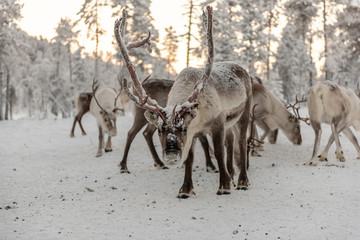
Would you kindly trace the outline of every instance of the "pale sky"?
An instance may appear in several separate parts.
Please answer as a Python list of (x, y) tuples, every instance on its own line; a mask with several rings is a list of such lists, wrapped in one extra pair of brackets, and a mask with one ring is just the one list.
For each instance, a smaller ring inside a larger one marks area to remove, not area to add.
[[(19, 3), (24, 4), (22, 11), (23, 17), (19, 23), (19, 26), (28, 33), (33, 36), (42, 36), (50, 40), (55, 36), (55, 29), (62, 18), (68, 17), (74, 21), (78, 19), (77, 12), (79, 11), (84, 0), (19, 0)], [(186, 1), (172, 0), (152, 0), (152, 16), (155, 20), (153, 23), (156, 29), (158, 29), (160, 36), (160, 43), (165, 35), (164, 28), (171, 26), (175, 29), (178, 35), (186, 32), (184, 25), (187, 24), (187, 18), (182, 14), (186, 12), (183, 6)], [(106, 30), (106, 34), (100, 40), (99, 48), (104, 51), (105, 55), (107, 50), (112, 53), (115, 51), (112, 46), (113, 27), (115, 18), (111, 18), (111, 10), (101, 12), (100, 16), (101, 26)], [(185, 67), (185, 49), (186, 51), (185, 41), (181, 41), (184, 43), (180, 43), (177, 57), (178, 61), (176, 68), (178, 72)], [(94, 43), (90, 39), (86, 39), (86, 29), (81, 29), (82, 35), (79, 41), (81, 45), (86, 47), (85, 52), (92, 52), (94, 49)], [(193, 40), (195, 45), (195, 40)]]

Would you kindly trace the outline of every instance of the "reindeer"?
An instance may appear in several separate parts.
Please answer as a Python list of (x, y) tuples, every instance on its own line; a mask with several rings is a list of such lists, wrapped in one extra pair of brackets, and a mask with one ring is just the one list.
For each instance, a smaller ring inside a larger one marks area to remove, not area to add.
[[(120, 99), (120, 93), (118, 94), (116, 89), (108, 86), (95, 86), (98, 82), (94, 80), (92, 86), (92, 91), (93, 97), (90, 104), (90, 111), (97, 121), (99, 132), (99, 140), (98, 151), (95, 157), (99, 157), (103, 155), (102, 148), (106, 147), (105, 148), (105, 152), (109, 152), (112, 151), (111, 138), (117, 135), (116, 120), (119, 113), (124, 111), (123, 106)], [(105, 146), (104, 139), (104, 134), (108, 134), (108, 139)]]
[(78, 112), (74, 119), (73, 125), (71, 130), (70, 137), (74, 137), (74, 132), (76, 124), (77, 121), (82, 131), (82, 135), (86, 135), (86, 133), (82, 126), (81, 122), (83, 115), (87, 113), (88, 112), (90, 108), (90, 104), (93, 94), (90, 92), (82, 92), (74, 97), (74, 104)]
[[(156, 130), (155, 126), (147, 121), (144, 114), (146, 110), (138, 106), (135, 106), (134, 113), (134, 119), (133, 124), (128, 133), (125, 146), (123, 157), (121, 161), (118, 166), (121, 173), (130, 173), (127, 167), (127, 159), (129, 150), (132, 142), (135, 137), (140, 130), (146, 125), (143, 135), (145, 139), (152, 156), (154, 162), (154, 166), (158, 169), (169, 169), (160, 159), (156, 151), (153, 141), (153, 135)], [(159, 79), (150, 79), (143, 83), (142, 85), (148, 96), (157, 101), (161, 106), (165, 106), (167, 101), (169, 92), (174, 82), (173, 80)], [(201, 143), (204, 150), (206, 161), (206, 168), (208, 172), (217, 172), (216, 168), (212, 162), (210, 157), (209, 150), (209, 145), (207, 140), (205, 136), (200, 136), (199, 139)], [(167, 164), (171, 164), (176, 163), (171, 161)], [(163, 150), (163, 156), (165, 153)]]
[[(360, 158), (360, 148), (357, 140), (350, 128), (350, 126), (354, 127), (358, 132), (360, 129), (360, 102), (359, 98), (352, 89), (341, 86), (331, 81), (327, 80), (317, 82), (314, 84), (310, 91), (307, 102), (311, 126), (313, 127), (315, 134), (315, 139), (313, 151), (311, 159), (304, 164), (307, 165), (316, 166), (319, 161), (327, 161), (327, 157), (328, 151), (333, 141), (335, 140), (336, 146), (335, 156), (341, 162), (345, 161), (343, 150), (341, 146), (338, 134), (342, 132), (346, 135), (355, 147), (358, 153), (358, 158)], [(319, 156), (317, 155), (319, 147), (322, 132), (321, 127), (321, 123), (330, 124), (332, 133), (324, 150)]]
[(260, 139), (263, 142), (268, 133), (277, 129), (281, 129), (289, 140), (291, 142), (295, 145), (300, 145), (302, 141), (300, 129), (300, 124), (299, 120), (304, 120), (298, 114), (296, 116), (290, 113), (287, 109), (275, 95), (264, 86), (260, 84), (254, 83), (252, 85), (253, 99), (252, 106), (255, 106), (254, 111), (255, 124), (261, 128), (264, 132)]
[[(208, 53), (207, 61), (204, 69), (200, 69), (189, 67), (181, 71), (177, 77), (169, 95), (166, 107), (162, 107), (154, 100), (147, 95), (138, 78), (134, 67), (129, 58), (128, 49), (132, 46), (147, 43), (150, 36), (138, 42), (125, 45), (123, 38), (126, 14), (123, 10), (123, 18), (115, 23), (115, 36), (126, 65), (134, 84), (137, 96), (133, 95), (128, 91), (129, 97), (139, 106), (146, 109), (145, 115), (148, 121), (157, 127), (163, 148), (165, 152), (165, 157), (172, 158), (180, 158), (185, 165), (185, 174), (183, 184), (179, 191), (178, 198), (187, 198), (195, 194), (192, 179), (192, 169), (194, 154), (194, 137), (201, 135), (210, 134), (213, 140), (215, 153), (219, 170), (219, 188), (216, 194), (229, 194), (231, 190), (231, 178), (225, 167), (224, 158), (224, 148), (225, 130), (235, 125), (239, 126), (240, 136), (235, 144), (239, 145), (241, 158), (239, 166), (240, 170), (237, 189), (248, 189), (249, 181), (246, 172), (246, 134), (252, 97), (250, 77), (244, 69), (236, 63), (228, 62), (213, 63), (214, 54), (212, 32), (212, 22), (213, 10), (208, 5), (206, 22)], [(206, 19), (205, 12), (202, 19)]]

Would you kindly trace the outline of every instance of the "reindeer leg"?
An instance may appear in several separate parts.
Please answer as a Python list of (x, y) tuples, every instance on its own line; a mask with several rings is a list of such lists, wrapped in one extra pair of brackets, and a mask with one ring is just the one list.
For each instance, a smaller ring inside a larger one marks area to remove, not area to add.
[(140, 114), (136, 112), (135, 111), (135, 115), (133, 124), (131, 128), (128, 132), (125, 147), (123, 157), (121, 161), (118, 165), (118, 166), (120, 169), (120, 173), (130, 173), (127, 167), (127, 159), (130, 147), (132, 142), (139, 131), (145, 126), (147, 122), (145, 118), (143, 116), (143, 112)]
[(275, 144), (277, 140), (278, 134), (279, 129), (275, 129), (275, 130), (269, 132), (268, 137), (268, 139), (269, 143), (274, 144)]
[(331, 134), (328, 140), (328, 142), (323, 152), (319, 155), (318, 156), (318, 160), (321, 161), (328, 161), (327, 155), (332, 143), (334, 142), (334, 134)]
[(227, 170), (232, 180), (233, 180), (235, 174), (233, 162), (234, 146), (234, 135), (231, 129), (228, 129), (226, 132), (226, 138), (225, 143), (227, 151), (227, 162), (226, 167), (227, 165)]
[[(254, 150), (255, 151), (251, 152), (255, 154), (252, 156), (262, 156), (256, 151), (264, 151), (264, 149), (263, 144), (260, 144), (257, 148), (256, 146)], [(255, 139), (259, 139), (259, 135), (257, 129), (256, 124), (254, 124), (254, 137)], [(263, 139), (262, 142), (264, 142)]]
[(226, 194), (230, 194), (231, 192), (231, 178), (229, 175), (225, 166), (224, 157), (225, 132), (223, 124), (222, 126), (218, 126), (214, 127), (212, 134), (213, 141), (214, 145), (214, 150), (215, 156), (217, 160), (219, 169), (219, 188), (217, 192), (218, 195)]
[(250, 112), (251, 99), (249, 98), (246, 102), (244, 110), (237, 124), (240, 131), (239, 139), (237, 139), (237, 144), (239, 144), (240, 159), (238, 167), (240, 171), (237, 188), (237, 190), (247, 190), (250, 184), (248, 179), (246, 170), (247, 168), (247, 162), (248, 158), (247, 153), (247, 140), (246, 136), (247, 128), (249, 124)]
[(313, 166), (317, 166), (319, 158), (317, 155), (320, 143), (320, 142), (322, 131), (320, 123), (315, 121), (311, 121), (311, 126), (313, 127), (315, 134), (315, 139), (313, 151), (312, 158), (308, 162), (304, 163), (304, 165)]
[(187, 155), (186, 161), (184, 162), (185, 166), (185, 172), (184, 181), (182, 186), (179, 191), (178, 198), (187, 198), (193, 195), (195, 195), (192, 179), (192, 169), (194, 157), (193, 149), (194, 147), (194, 139), (191, 139), (192, 143)]
[(86, 135), (86, 133), (82, 125), (81, 121), (84, 114), (81, 114), (79, 117), (78, 121), (79, 123), (80, 129), (81, 127), (82, 135)]
[(108, 136), (108, 139), (106, 143), (105, 152), (111, 152), (112, 151), (112, 147), (111, 136)]
[(99, 140), (98, 153), (97, 151), (96, 157), (98, 157), (102, 156), (103, 152), (102, 154), (102, 149), (104, 144), (104, 140), (103, 131), (101, 126), (98, 126), (99, 130)]
[(143, 135), (146, 141), (154, 161), (154, 166), (158, 169), (168, 169), (168, 168), (160, 159), (156, 151), (153, 141), (153, 135), (156, 130), (156, 128), (154, 125), (150, 124), (149, 123), (143, 133)]
[(78, 115), (80, 114), (77, 114), (74, 118), (74, 119), (71, 131), (70, 136), (70, 137), (74, 137), (74, 131), (76, 124), (76, 123), (78, 120)]
[(346, 127), (343, 131), (344, 133), (352, 143), (356, 149), (358, 153), (358, 159), (360, 159), (360, 147), (358, 142), (355, 136), (349, 127)]
[[(343, 152), (339, 138), (339, 132), (341, 131), (339, 126), (340, 124), (336, 122), (336, 119), (334, 119), (331, 124), (332, 133), (333, 133), (336, 145), (336, 152), (335, 150), (336, 158), (341, 162), (345, 162), (345, 160)], [(338, 131), (339, 129), (340, 131)]]
[(218, 171), (212, 161), (210, 155), (209, 143), (206, 136), (203, 135), (199, 137), (199, 139), (201, 143), (202, 147), (204, 151), (206, 162), (206, 171), (209, 172), (213, 173), (217, 173)]

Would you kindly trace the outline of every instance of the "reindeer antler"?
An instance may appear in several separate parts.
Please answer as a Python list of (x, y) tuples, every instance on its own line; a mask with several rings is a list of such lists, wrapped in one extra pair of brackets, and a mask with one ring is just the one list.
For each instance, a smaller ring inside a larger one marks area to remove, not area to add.
[(252, 148), (258, 147), (261, 145), (259, 144), (264, 144), (264, 142), (259, 140), (254, 137), (254, 126), (255, 116), (254, 111), (255, 107), (259, 104), (255, 104), (253, 107), (252, 112), (251, 116), (250, 114), (251, 120), (250, 131), (250, 135), (247, 140), (247, 142), (251, 149)]
[[(123, 10), (123, 17), (119, 20), (115, 21), (114, 30), (115, 37), (120, 50), (127, 68), (129, 72), (135, 88), (135, 90), (138, 96), (134, 96), (127, 87), (127, 81), (124, 77), (123, 82), (123, 86), (130, 99), (134, 101), (138, 105), (145, 109), (147, 109), (153, 112), (157, 112), (161, 118), (165, 121), (167, 121), (166, 116), (166, 112), (155, 100), (150, 98), (146, 93), (142, 86), (142, 83), (140, 82), (135, 70), (135, 68), (130, 59), (128, 51), (133, 48), (137, 48), (142, 46), (146, 44), (150, 45), (150, 42), (149, 42), (151, 34), (149, 32), (147, 37), (141, 40), (136, 42), (132, 42), (126, 45), (125, 45), (123, 37), (124, 37), (126, 20), (126, 12), (127, 11)], [(150, 76), (144, 80), (145, 82)]]
[[(99, 85), (97, 80), (95, 78), (93, 79), (92, 90), (93, 98), (94, 98), (97, 104), (100, 108), (101, 110), (105, 111), (103, 107), (102, 109), (102, 107), (98, 101), (95, 94), (96, 90), (98, 89), (100, 85)], [(95, 86), (96, 84), (96, 88)]]
[(213, 9), (210, 5), (206, 7), (207, 11), (207, 17), (204, 11), (202, 17), (205, 28), (206, 26), (207, 32), (207, 43), (208, 49), (207, 62), (206, 62), (204, 75), (202, 77), (196, 84), (193, 91), (188, 98), (188, 100), (180, 106), (175, 106), (174, 108), (173, 115), (178, 114), (181, 116), (183, 116), (187, 110), (196, 108), (198, 104), (196, 101), (197, 97), (202, 90), (211, 73), (214, 58), (213, 35), (212, 22), (213, 24)]
[(303, 102), (307, 102), (307, 99), (304, 98), (304, 95), (301, 100), (299, 100), (297, 94), (296, 97), (296, 102), (294, 104), (290, 104), (290, 102), (288, 106), (286, 106), (287, 109), (292, 108), (293, 111), (295, 115), (299, 120), (303, 121), (308, 125), (310, 125), (309, 119), (308, 117), (306, 118), (301, 117), (299, 113), (300, 106), (296, 107), (296, 105)]

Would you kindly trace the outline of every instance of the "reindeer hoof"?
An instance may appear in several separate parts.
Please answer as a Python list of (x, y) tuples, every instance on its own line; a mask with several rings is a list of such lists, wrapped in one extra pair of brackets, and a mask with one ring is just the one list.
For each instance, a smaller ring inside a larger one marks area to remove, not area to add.
[(105, 149), (105, 152), (111, 152), (113, 150), (111, 149)]
[(102, 155), (102, 153), (99, 153), (95, 156), (97, 157), (101, 157)]
[(337, 159), (341, 162), (345, 162), (345, 159), (343, 158)]
[(180, 195), (180, 193), (176, 196), (180, 199), (186, 199), (190, 197), (191, 195), (190, 194), (182, 193)]
[(210, 167), (209, 165), (206, 169), (207, 172), (212, 173), (218, 173), (219, 171), (214, 167)]
[(74, 134), (70, 134), (70, 137), (73, 138), (75, 137)]
[(182, 199), (186, 199), (196, 194), (194, 193), (196, 192), (192, 191), (189, 193), (179, 193), (177, 196), (177, 198)]
[(120, 169), (120, 171), (121, 175), (122, 173), (126, 173), (130, 174), (130, 173), (128, 169)]
[(244, 191), (248, 190), (248, 189), (250, 185), (250, 184), (247, 178), (246, 179), (246, 180), (239, 179), (238, 182), (236, 190), (246, 190)]
[(239, 186), (235, 189), (237, 190), (241, 190), (245, 191), (249, 189), (248, 188), (247, 186)]
[(169, 169), (166, 165), (162, 165), (154, 164), (154, 167), (159, 170), (164, 170)]
[(219, 189), (216, 194), (219, 195), (227, 195), (231, 194), (231, 190), (229, 189)]
[(192, 196), (193, 195), (195, 195), (195, 193), (192, 187), (191, 189), (187, 191), (182, 187), (179, 191), (179, 194), (176, 196), (180, 199), (186, 199)]
[(318, 164), (318, 158), (312, 158), (312, 159), (302, 165), (309, 166), (317, 166)]
[(252, 150), (251, 152), (251, 156), (256, 157), (261, 157), (261, 156), (256, 150)]

